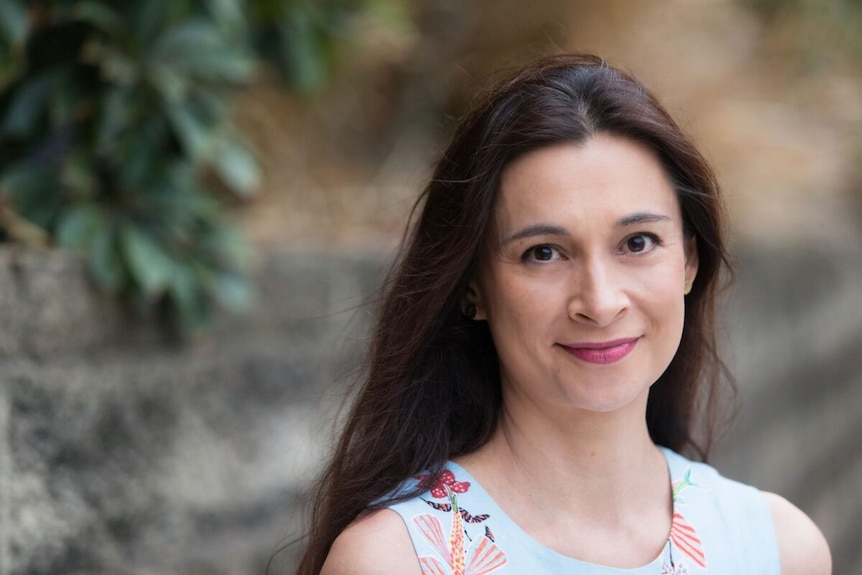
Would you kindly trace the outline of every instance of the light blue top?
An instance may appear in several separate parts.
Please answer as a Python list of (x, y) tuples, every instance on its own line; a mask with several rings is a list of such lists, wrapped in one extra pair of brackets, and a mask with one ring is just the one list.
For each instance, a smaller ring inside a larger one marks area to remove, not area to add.
[[(465, 469), (450, 461), (440, 482), (418, 497), (390, 506), (403, 518), (411, 537), (424, 575), (582, 574), (587, 575), (696, 575), (701, 573), (775, 575), (780, 573), (777, 543), (769, 506), (762, 494), (755, 488), (724, 478), (713, 468), (705, 464), (691, 461), (663, 447), (672, 481), (673, 519), (670, 535), (663, 551), (654, 561), (640, 568), (622, 569), (593, 564), (560, 554), (540, 544), (513, 522)], [(412, 487), (422, 476), (411, 480)]]

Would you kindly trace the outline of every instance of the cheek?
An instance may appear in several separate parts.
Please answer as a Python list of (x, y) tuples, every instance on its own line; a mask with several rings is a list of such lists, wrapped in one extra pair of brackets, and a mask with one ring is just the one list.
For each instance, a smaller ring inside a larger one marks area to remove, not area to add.
[(654, 295), (653, 311), (654, 321), (660, 324), (669, 339), (669, 344), (677, 345), (677, 340), (681, 335), (683, 327), (685, 310), (684, 290), (683, 281), (675, 282), (676, 276), (671, 276), (655, 286), (654, 294), (661, 294), (660, 296)]
[(684, 270), (683, 265), (675, 265), (671, 267), (660, 268), (643, 275), (637, 287), (637, 295), (638, 307), (652, 317), (652, 320), (673, 329), (681, 329), (684, 312), (684, 291), (685, 287)]
[(514, 276), (492, 278), (494, 289), (486, 291), (488, 308), (488, 319), (490, 327), (505, 325), (523, 330), (536, 327), (548, 318), (559, 314), (561, 309), (565, 310), (565, 305), (560, 303), (560, 291), (553, 281), (536, 281), (535, 278), (513, 275)]
[(492, 332), (498, 332), (504, 329), (510, 333), (526, 322), (526, 318), (530, 315), (529, 308), (531, 301), (530, 295), (514, 286), (498, 285), (496, 289), (489, 293), (487, 311), (487, 320)]

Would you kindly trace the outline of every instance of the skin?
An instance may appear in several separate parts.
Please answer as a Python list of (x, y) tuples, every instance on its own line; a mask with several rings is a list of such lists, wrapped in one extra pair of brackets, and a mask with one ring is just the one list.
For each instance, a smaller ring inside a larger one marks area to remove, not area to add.
[[(648, 148), (625, 138), (600, 134), (581, 144), (560, 144), (537, 150), (518, 159), (504, 170), (492, 227), (477, 277), (470, 285), (465, 303), (477, 306), (477, 320), (487, 321), (500, 359), (503, 405), (499, 425), (488, 444), (459, 460), (520, 527), (542, 544), (562, 554), (613, 567), (632, 568), (647, 564), (661, 552), (671, 525), (672, 504), (667, 467), (662, 454), (651, 441), (644, 417), (649, 389), (670, 362), (680, 343), (684, 313), (684, 290), (697, 274), (696, 243), (685, 236), (678, 200), (657, 157)], [(384, 510), (357, 521), (337, 537), (322, 574), (421, 573), (406, 527), (396, 513)], [(830, 553), (822, 535), (806, 515), (777, 495), (765, 494), (773, 511), (784, 573), (831, 573)]]
[(830, 549), (824, 535), (812, 520), (802, 511), (779, 495), (764, 492), (771, 509), (777, 535), (782, 575), (805, 575), (809, 574), (828, 575), (832, 573), (832, 561)]
[(403, 521), (395, 512), (388, 510), (380, 510), (353, 523), (337, 537), (321, 571), (321, 575), (389, 575), (396, 573), (407, 575), (421, 575), (421, 569), (409, 535)]

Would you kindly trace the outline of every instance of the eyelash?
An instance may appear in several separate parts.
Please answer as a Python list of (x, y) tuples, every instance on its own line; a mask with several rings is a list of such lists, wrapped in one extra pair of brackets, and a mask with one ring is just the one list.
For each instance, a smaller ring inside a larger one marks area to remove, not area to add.
[(534, 257), (537, 251), (541, 249), (546, 249), (553, 250), (555, 256), (561, 256), (560, 249), (554, 246), (546, 244), (541, 244), (532, 247), (525, 251), (521, 257), (521, 261), (524, 263), (546, 263), (552, 261), (556, 258), (544, 260), (546, 259), (539, 259)]
[[(653, 233), (639, 232), (626, 237), (621, 244), (620, 251), (627, 254), (639, 255), (649, 253), (654, 249), (662, 245), (660, 238)], [(560, 248), (549, 244), (541, 244), (528, 248), (522, 255), (520, 260), (524, 263), (537, 263), (542, 264), (550, 262), (562, 256)], [(653, 244), (640, 251), (634, 251), (628, 250), (628, 245), (634, 238), (644, 238)], [(548, 249), (554, 251), (550, 259), (539, 259), (534, 257), (539, 249)]]
[(637, 252), (629, 252), (637, 255), (650, 252), (655, 248), (662, 245), (660, 238), (656, 234), (645, 232), (639, 232), (629, 236), (622, 242), (622, 246), (625, 248), (632, 239), (637, 238), (647, 238), (652, 244), (652, 246)]

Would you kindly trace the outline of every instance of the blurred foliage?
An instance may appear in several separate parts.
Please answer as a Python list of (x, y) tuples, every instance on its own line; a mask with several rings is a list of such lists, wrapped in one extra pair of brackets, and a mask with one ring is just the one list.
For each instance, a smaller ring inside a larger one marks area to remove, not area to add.
[(800, 71), (805, 72), (825, 68), (839, 62), (857, 69), (862, 68), (862, 0), (741, 0), (742, 4), (752, 9), (765, 22), (778, 50), (786, 54), (794, 54)]
[[(793, 75), (815, 77), (821, 74), (840, 74), (862, 87), (862, 0), (741, 0), (744, 4), (753, 9), (765, 24), (764, 45), (767, 53), (778, 55), (783, 67)], [(859, 215), (862, 216), (862, 172), (857, 168), (846, 179), (847, 189)], [(857, 130), (853, 139), (853, 155), (862, 161), (862, 137)], [(862, 166), (858, 159), (855, 166)]]
[(248, 83), (264, 61), (281, 71), (291, 89), (306, 93), (322, 85), (332, 69), (352, 14), (388, 4), (383, 0), (153, 0), (142, 2), (114, 2), (107, 0), (0, 0), (0, 227), (6, 240), (38, 243), (42, 237), (61, 247), (85, 251), (94, 280), (104, 290), (124, 297), (145, 313), (166, 309), (183, 333), (191, 333), (208, 324), (216, 306), (238, 307), (250, 301), (250, 287), (244, 272), (249, 248), (227, 216), (228, 199), (252, 197), (262, 177), (253, 153), (230, 120), (231, 104), (239, 89)]
[(275, 0), (254, 0), (248, 3), (251, 26), (255, 29), (253, 44), (258, 54), (275, 65), (285, 78), (298, 90), (306, 92), (320, 87), (335, 61), (336, 41), (345, 35), (350, 18), (359, 6), (356, 0), (332, 0), (328, 2), (307, 2)]

